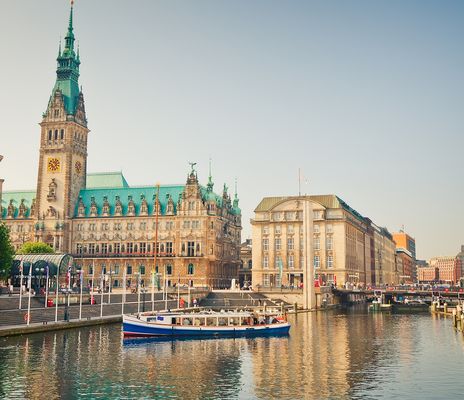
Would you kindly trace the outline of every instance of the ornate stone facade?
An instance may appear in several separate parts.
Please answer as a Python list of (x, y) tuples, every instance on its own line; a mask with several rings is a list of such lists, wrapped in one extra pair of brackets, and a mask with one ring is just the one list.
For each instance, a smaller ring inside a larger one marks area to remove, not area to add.
[(59, 49), (57, 61), (57, 79), (42, 119), (37, 191), (4, 192), (1, 217), (9, 227), (13, 244), (17, 248), (27, 241), (43, 241), (49, 244), (59, 253), (74, 254), (76, 264), (83, 267), (87, 274), (97, 276), (103, 273), (110, 277), (113, 286), (121, 286), (124, 270), (130, 283), (136, 277), (145, 285), (149, 285), (151, 274), (165, 275), (169, 285), (177, 282), (218, 287), (230, 286), (230, 280), (237, 277), (240, 258), (241, 214), (237, 193), (232, 201), (225, 185), (221, 196), (214, 193), (211, 172), (206, 186), (200, 185), (193, 162), (185, 185), (130, 187), (121, 173), (87, 174), (87, 156), (88, 130), (83, 94), (78, 85), (80, 60), (79, 51), (74, 50), (73, 13), (71, 9), (64, 50)]

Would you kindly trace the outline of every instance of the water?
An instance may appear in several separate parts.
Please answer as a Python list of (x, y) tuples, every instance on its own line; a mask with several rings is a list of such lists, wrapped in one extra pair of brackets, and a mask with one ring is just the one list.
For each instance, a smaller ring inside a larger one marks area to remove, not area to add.
[(123, 343), (120, 324), (0, 339), (0, 399), (250, 399), (388, 399), (392, 398), (417, 399), (462, 399), (464, 395), (464, 336), (452, 329), (451, 320), (429, 315), (404, 315), (370, 314), (363, 307), (346, 312), (338, 311), (291, 316), (292, 328), (289, 337), (161, 341), (134, 341)]

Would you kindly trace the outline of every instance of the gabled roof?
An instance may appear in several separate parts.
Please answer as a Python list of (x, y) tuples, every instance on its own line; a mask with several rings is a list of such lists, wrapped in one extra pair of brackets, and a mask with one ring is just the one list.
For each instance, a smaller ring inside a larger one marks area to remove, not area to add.
[(87, 174), (86, 185), (87, 189), (104, 188), (128, 188), (129, 186), (122, 172), (102, 172), (100, 173), (93, 173)]

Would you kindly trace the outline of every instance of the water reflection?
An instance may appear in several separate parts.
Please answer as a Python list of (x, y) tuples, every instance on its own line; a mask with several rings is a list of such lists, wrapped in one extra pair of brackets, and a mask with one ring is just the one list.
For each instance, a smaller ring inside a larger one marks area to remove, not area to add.
[(292, 327), (290, 336), (286, 337), (161, 341), (122, 341), (120, 324), (5, 339), (0, 340), (0, 399), (76, 399), (139, 398), (162, 399), (281, 399), (316, 398), (359, 399), (403, 397), (412, 398), (435, 398), (440, 397), (459, 398), (464, 388), (459, 374), (464, 366), (463, 356), (464, 344), (462, 334), (453, 330), (449, 318), (425, 315), (409, 315), (369, 314), (364, 309), (341, 312), (302, 314), (291, 317)]

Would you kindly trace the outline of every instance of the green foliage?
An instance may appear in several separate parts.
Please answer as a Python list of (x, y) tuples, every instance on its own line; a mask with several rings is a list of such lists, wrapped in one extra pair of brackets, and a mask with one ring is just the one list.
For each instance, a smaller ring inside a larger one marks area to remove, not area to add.
[(14, 255), (15, 254), (14, 249), (11, 243), (9, 235), (9, 230), (4, 224), (0, 222), (0, 278), (7, 278), (10, 274), (12, 264)]
[(18, 254), (53, 254), (54, 252), (53, 248), (47, 244), (42, 242), (25, 242), (18, 251)]

